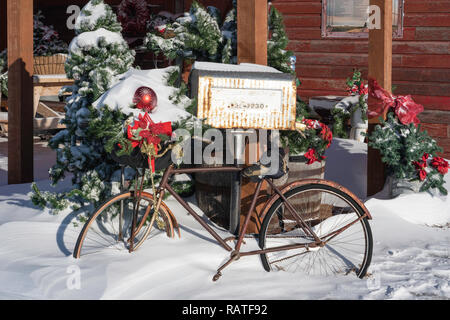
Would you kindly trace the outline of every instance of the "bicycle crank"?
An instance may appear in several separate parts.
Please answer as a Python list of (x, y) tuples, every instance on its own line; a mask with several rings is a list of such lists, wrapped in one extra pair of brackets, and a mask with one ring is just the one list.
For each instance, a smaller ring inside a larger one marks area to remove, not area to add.
[(223, 265), (218, 269), (212, 280), (213, 282), (217, 281), (222, 275), (221, 271), (231, 264), (231, 263), (240, 259), (240, 253), (236, 251), (232, 251), (230, 255), (230, 259)]

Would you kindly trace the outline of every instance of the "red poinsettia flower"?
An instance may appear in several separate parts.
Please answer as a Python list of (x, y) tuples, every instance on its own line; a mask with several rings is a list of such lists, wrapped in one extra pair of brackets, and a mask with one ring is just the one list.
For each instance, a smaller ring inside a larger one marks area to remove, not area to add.
[(319, 121), (310, 119), (304, 119), (302, 122), (306, 125), (308, 129), (320, 129), (321, 127), (321, 123), (320, 125)]
[(449, 163), (444, 159), (440, 157), (434, 157), (431, 162), (431, 165), (437, 169), (443, 175), (448, 173), (449, 167)]
[(420, 180), (423, 181), (427, 177), (427, 173), (425, 169), (427, 166), (426, 160), (424, 161), (414, 161), (413, 164), (415, 165), (417, 172), (418, 170)]
[(308, 163), (308, 165), (312, 164), (317, 161), (320, 162), (320, 161), (315, 155), (316, 151), (312, 148), (310, 148), (307, 153), (306, 152), (304, 156), (308, 159), (307, 165)]
[(154, 123), (151, 119), (147, 112), (143, 115), (139, 113), (138, 120), (135, 121), (133, 126), (129, 125), (127, 129), (128, 139), (132, 141), (133, 148), (137, 146), (141, 146), (145, 140), (148, 144), (158, 145), (161, 141), (160, 135), (164, 135), (171, 136), (172, 131), (171, 122), (159, 123)]
[(421, 181), (425, 180), (427, 175), (427, 172), (423, 169), (419, 171), (419, 176)]
[(368, 87), (365, 86), (363, 82), (361, 82), (359, 90), (359, 94), (362, 95), (367, 95), (368, 93)]
[(161, 141), (161, 138), (153, 133), (151, 130), (142, 130), (141, 132), (140, 130), (139, 136), (143, 138), (148, 144), (158, 145)]
[(327, 149), (331, 144), (332, 140), (333, 137), (332, 132), (329, 128), (329, 127), (324, 124), (321, 123), (321, 125), (322, 129), (320, 133), (323, 139), (327, 141), (328, 141)]
[[(127, 137), (131, 142), (133, 148), (137, 147), (141, 147), (145, 141), (149, 146), (154, 146), (155, 152), (158, 152), (158, 145), (161, 141), (161, 135), (165, 135), (169, 137), (172, 135), (172, 127), (171, 122), (159, 123), (154, 123), (150, 117), (147, 112), (143, 115), (139, 113), (138, 120), (134, 120), (134, 126), (129, 125), (127, 128)], [(155, 171), (155, 160), (152, 155), (151, 160), (149, 156), (149, 164), (151, 163), (152, 170)]]

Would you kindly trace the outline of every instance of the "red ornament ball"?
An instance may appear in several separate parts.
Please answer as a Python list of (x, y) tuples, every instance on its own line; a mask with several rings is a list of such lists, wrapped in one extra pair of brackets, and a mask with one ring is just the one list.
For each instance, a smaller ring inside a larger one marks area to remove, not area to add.
[(155, 91), (148, 87), (142, 86), (144, 87), (139, 87), (135, 92), (133, 100), (133, 103), (137, 105), (135, 106), (139, 109), (141, 109), (146, 112), (153, 112), (157, 105), (157, 97)]

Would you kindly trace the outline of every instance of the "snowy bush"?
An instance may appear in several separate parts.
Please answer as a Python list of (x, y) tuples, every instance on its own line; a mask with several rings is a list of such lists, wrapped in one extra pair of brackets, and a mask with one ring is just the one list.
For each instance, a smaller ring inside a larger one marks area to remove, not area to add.
[(414, 123), (402, 124), (397, 118), (393, 112), (387, 114), (387, 120), (376, 126), (369, 138), (369, 146), (379, 150), (382, 156), (382, 161), (386, 164), (389, 174), (397, 179), (402, 179), (410, 181), (421, 181), (421, 186), (420, 191), (425, 191), (436, 188), (443, 194), (446, 195), (447, 191), (444, 187), (444, 176), (448, 171), (448, 163), (443, 159), (437, 156), (436, 152), (442, 152), (442, 148), (438, 146), (436, 141), (430, 137), (426, 131), (422, 131), (420, 125), (416, 126)]
[(76, 21), (75, 30), (76, 36), (69, 46), (69, 54), (65, 66), (67, 77), (74, 80), (74, 85), (62, 89), (61, 93), (72, 93), (66, 100), (65, 117), (62, 121), (67, 127), (50, 140), (49, 146), (57, 152), (57, 162), (49, 171), (53, 184), (58, 183), (68, 173), (72, 174), (73, 189), (68, 192), (58, 195), (51, 195), (37, 192), (34, 187), (33, 203), (42, 206), (49, 206), (57, 211), (75, 203), (79, 206), (88, 203), (96, 203), (110, 195), (114, 182), (111, 178), (118, 169), (117, 164), (109, 158), (104, 149), (106, 139), (103, 134), (118, 124), (122, 124), (126, 117), (119, 111), (110, 112), (106, 109), (98, 110), (92, 106), (93, 102), (118, 81), (117, 77), (130, 69), (134, 61), (134, 52), (130, 50), (120, 33), (121, 27), (110, 7), (99, 0), (91, 0), (82, 10)]

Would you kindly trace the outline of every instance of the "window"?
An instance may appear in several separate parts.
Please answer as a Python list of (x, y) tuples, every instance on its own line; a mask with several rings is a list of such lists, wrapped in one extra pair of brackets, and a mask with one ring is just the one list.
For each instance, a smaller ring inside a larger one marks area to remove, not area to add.
[[(369, 5), (369, 0), (322, 0), (323, 4), (322, 17), (322, 36), (329, 38), (368, 38), (368, 33), (367, 20), (368, 16), (367, 12)], [(403, 35), (403, 0), (393, 0), (393, 38), (401, 38)]]

